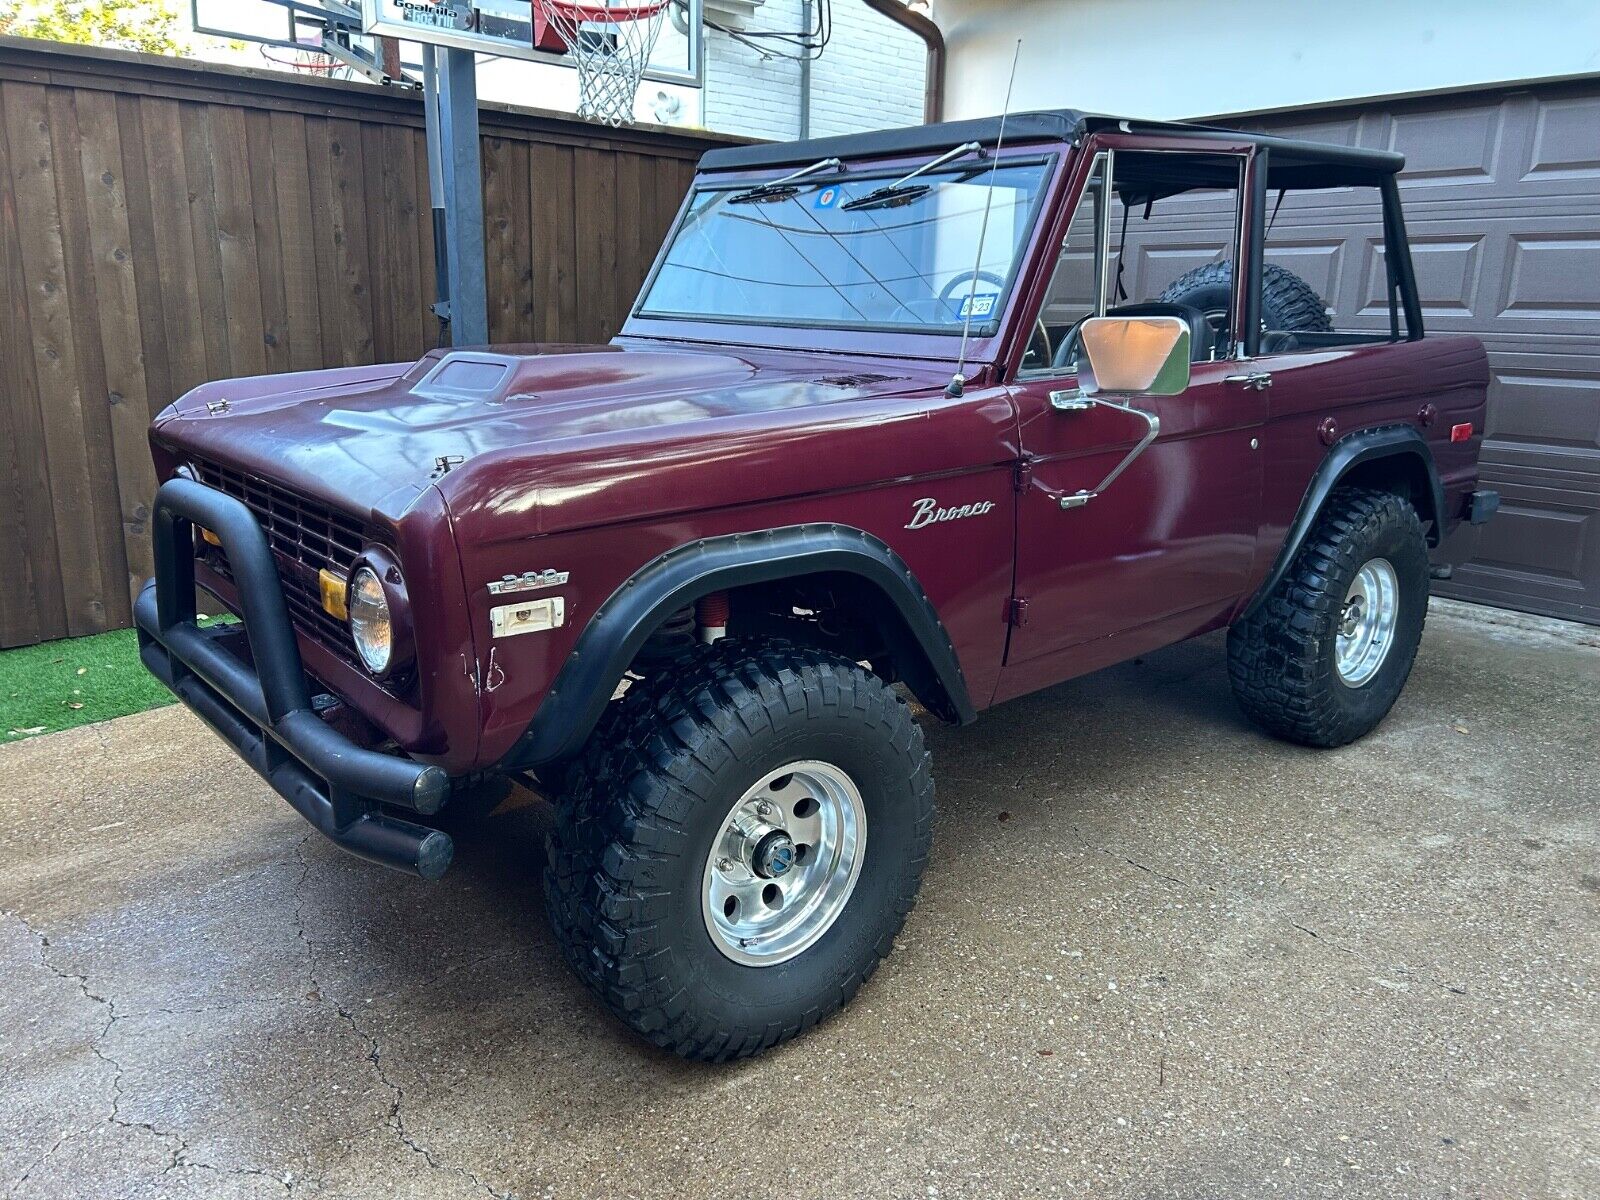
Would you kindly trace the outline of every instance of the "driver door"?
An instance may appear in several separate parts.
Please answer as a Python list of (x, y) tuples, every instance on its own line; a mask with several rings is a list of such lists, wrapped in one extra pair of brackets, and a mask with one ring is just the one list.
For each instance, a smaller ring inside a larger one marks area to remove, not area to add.
[[(1246, 382), (1244, 365), (1232, 359), (1229, 315), (1209, 314), (1221, 332), (1196, 328), (1190, 385), (1180, 395), (1136, 398), (1131, 402), (1160, 422), (1156, 437), (1101, 494), (1084, 503), (1070, 503), (1079, 491), (1090, 491), (1136, 447), (1148, 426), (1138, 415), (1098, 406), (1064, 410), (1051, 402), (1057, 392), (1069, 403), (1079, 381), (1074, 352), (1058, 313), (1113, 314), (1118, 308), (1161, 309), (1163, 291), (1176, 276), (1216, 258), (1237, 261), (1239, 187), (1158, 197), (1148, 204), (1139, 190), (1183, 173), (1176, 154), (1105, 153), (1088, 180), (1041, 317), (1055, 336), (1052, 365), (1023, 370), (1014, 389), (1023, 455), (1017, 521), (1016, 594), (1026, 618), (1012, 629), (998, 701), (1189, 636), (1229, 610), (1248, 583), (1257, 549), (1261, 482), (1259, 432), (1267, 413), (1266, 393)], [(1197, 178), (1215, 179), (1218, 155), (1208, 154)], [(1170, 314), (1206, 320), (1178, 303)], [(1108, 174), (1110, 203), (1096, 199)]]

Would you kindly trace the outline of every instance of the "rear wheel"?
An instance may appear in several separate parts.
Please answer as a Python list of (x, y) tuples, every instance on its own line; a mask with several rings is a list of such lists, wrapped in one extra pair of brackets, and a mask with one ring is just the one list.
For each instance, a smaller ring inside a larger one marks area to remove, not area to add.
[(670, 676), (638, 683), (611, 709), (568, 777), (550, 840), (545, 888), (555, 933), (571, 965), (617, 1016), (652, 1042), (686, 1057), (719, 1061), (754, 1054), (796, 1035), (844, 1005), (890, 949), (915, 897), (931, 835), (932, 780), (920, 730), (903, 701), (879, 679), (849, 659), (783, 642), (724, 639), (682, 663)]
[(1335, 490), (1287, 574), (1256, 611), (1229, 630), (1228, 648), (1230, 678), (1238, 704), (1252, 720), (1278, 737), (1316, 747), (1341, 746), (1367, 733), (1388, 714), (1408, 677), (1421, 640), (1429, 593), (1428, 553), (1422, 523), (1409, 501), (1389, 492), (1347, 488)]

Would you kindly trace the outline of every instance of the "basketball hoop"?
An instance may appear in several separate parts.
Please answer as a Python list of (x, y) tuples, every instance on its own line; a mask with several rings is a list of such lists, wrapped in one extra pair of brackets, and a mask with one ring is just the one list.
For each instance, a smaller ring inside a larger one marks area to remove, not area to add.
[(571, 0), (533, 0), (534, 14), (564, 43), (573, 59), (579, 79), (579, 115), (617, 127), (632, 122), (638, 88), (658, 39), (669, 0), (623, 3), (596, 0), (578, 4)]
[(259, 48), (263, 58), (281, 67), (286, 67), (298, 74), (302, 74), (314, 77), (347, 79), (352, 74), (348, 64), (332, 55), (318, 49), (307, 43), (303, 48), (290, 50), (264, 45)]

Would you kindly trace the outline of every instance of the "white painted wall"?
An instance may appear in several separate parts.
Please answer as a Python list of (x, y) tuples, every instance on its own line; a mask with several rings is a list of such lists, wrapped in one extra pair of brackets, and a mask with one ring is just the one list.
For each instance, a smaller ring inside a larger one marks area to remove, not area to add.
[(821, 58), (812, 65), (811, 135), (824, 136), (919, 124), (923, 122), (924, 88), (927, 48), (920, 38), (873, 11), (859, 0), (833, 0), (834, 37)]
[[(833, 37), (821, 57), (812, 63), (811, 132), (817, 136), (921, 123), (926, 47), (915, 35), (873, 12), (858, 0), (833, 0)], [(706, 81), (702, 102), (703, 124), (714, 131), (773, 139), (792, 139), (800, 135), (800, 65), (793, 60), (775, 57), (766, 60), (755, 50), (715, 30), (706, 31)], [(766, 0), (749, 22), (749, 29), (797, 30), (802, 27), (801, 0)]]
[(1595, 0), (1219, 0), (1204, 4), (1188, 0), (934, 0), (934, 16), (946, 35), (949, 53), (945, 114), (952, 119), (1000, 112), (1016, 40), (1023, 39), (1012, 110), (1065, 107), (1164, 120), (1446, 88), (1600, 72), (1600, 3)]

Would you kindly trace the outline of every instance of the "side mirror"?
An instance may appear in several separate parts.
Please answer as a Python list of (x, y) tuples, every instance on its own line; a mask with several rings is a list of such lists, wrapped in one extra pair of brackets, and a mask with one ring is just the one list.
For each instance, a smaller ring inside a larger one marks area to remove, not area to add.
[(1181, 394), (1189, 386), (1191, 344), (1188, 323), (1176, 316), (1110, 316), (1086, 319), (1079, 334), (1088, 366), (1080, 368), (1079, 387), (1084, 396), (1102, 393), (1132, 395), (1165, 396)]

